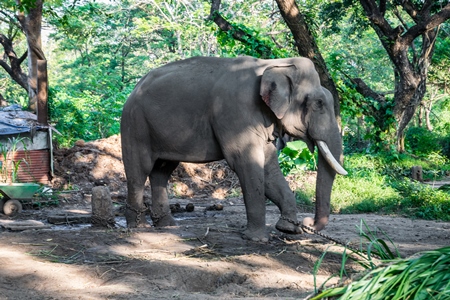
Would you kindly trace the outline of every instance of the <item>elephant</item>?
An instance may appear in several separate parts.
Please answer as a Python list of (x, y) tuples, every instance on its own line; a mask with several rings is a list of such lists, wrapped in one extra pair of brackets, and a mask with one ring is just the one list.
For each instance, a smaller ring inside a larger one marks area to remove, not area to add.
[(125, 214), (128, 228), (150, 226), (142, 215), (146, 209), (143, 200), (145, 182), (149, 177), (151, 188), (152, 199), (150, 214), (154, 226), (169, 226), (177, 224), (169, 211), (167, 184), (171, 174), (180, 162), (203, 163), (225, 159), (232, 170), (237, 174), (242, 190), (246, 212), (247, 223), (242, 237), (254, 241), (268, 241), (265, 213), (266, 199), (270, 200), (279, 208), (281, 215), (275, 226), (281, 232), (299, 234), (303, 231), (297, 219), (296, 199), (279, 167), (275, 141), (282, 131), (305, 142), (312, 153), (316, 145), (319, 150), (315, 218), (304, 218), (303, 223), (321, 231), (327, 224), (330, 212), (330, 195), (336, 172), (345, 176), (346, 172), (339, 162), (342, 155), (342, 144), (339, 127), (335, 118), (332, 94), (321, 86), (319, 77), (311, 60), (306, 58), (260, 59), (249, 57), (226, 58), (212, 57), (193, 57), (164, 65), (149, 72), (136, 85), (123, 107), (121, 122), (122, 155), (127, 181), (128, 194)]

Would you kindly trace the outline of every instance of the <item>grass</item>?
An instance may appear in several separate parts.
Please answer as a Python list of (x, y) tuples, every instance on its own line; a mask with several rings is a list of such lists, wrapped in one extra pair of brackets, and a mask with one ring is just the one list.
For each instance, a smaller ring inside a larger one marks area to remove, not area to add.
[[(331, 207), (333, 213), (376, 213), (402, 215), (402, 216), (434, 220), (450, 221), (450, 195), (448, 190), (438, 190), (422, 183), (414, 182), (409, 179), (411, 166), (421, 165), (424, 171), (424, 177), (433, 180), (439, 179), (448, 174), (450, 167), (450, 161), (437, 154), (432, 154), (420, 158), (404, 154), (393, 156), (384, 154), (372, 155), (355, 154), (346, 156), (344, 167), (350, 173), (346, 176), (337, 176), (333, 187)], [(313, 205), (314, 199), (314, 187), (307, 187), (306, 190), (296, 192), (299, 205)]]

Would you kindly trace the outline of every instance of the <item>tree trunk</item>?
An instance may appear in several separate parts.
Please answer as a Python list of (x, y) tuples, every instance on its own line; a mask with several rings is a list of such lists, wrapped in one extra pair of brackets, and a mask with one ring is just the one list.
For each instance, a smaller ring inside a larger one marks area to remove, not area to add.
[(423, 125), (423, 116), (425, 108), (424, 109), (424, 104), (423, 104), (419, 107), (418, 122), (418, 127), (422, 127)]
[(282, 16), (293, 35), (299, 54), (312, 60), (320, 77), (321, 84), (332, 93), (334, 100), (335, 115), (338, 120), (338, 124), (340, 124), (340, 114), (339, 95), (336, 87), (329, 73), (326, 65), (307, 23), (306, 22), (304, 17), (300, 12), (297, 5), (294, 0), (276, 0)]
[(35, 0), (34, 5), (30, 6), (27, 15), (22, 12), (18, 12), (18, 18), (27, 39), (28, 49), (28, 82), (29, 104), (29, 109), (35, 112), (37, 108), (37, 77), (38, 73), (37, 68), (37, 60), (45, 60), (45, 56), (42, 50), (41, 33), (42, 16), (43, 0)]
[(429, 131), (432, 131), (433, 129), (433, 127), (430, 120), (430, 116), (432, 107), (432, 101), (430, 101), (429, 106), (425, 106), (424, 111), (425, 109), (425, 120), (426, 126)]
[(37, 80), (38, 78), (37, 87), (37, 120), (39, 124), (47, 126), (48, 124), (48, 85), (47, 64), (47, 60), (37, 60)]

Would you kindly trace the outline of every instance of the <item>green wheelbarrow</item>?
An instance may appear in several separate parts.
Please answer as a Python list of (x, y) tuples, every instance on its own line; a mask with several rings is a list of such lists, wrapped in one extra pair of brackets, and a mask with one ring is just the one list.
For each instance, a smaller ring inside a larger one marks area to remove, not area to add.
[(0, 212), (2, 212), (8, 216), (14, 216), (18, 214), (22, 211), (22, 205), (21, 201), (30, 200), (33, 198), (34, 194), (38, 191), (41, 186), (35, 183), (13, 183), (9, 184), (5, 183), (0, 183), (0, 194), (4, 197), (0, 201)]

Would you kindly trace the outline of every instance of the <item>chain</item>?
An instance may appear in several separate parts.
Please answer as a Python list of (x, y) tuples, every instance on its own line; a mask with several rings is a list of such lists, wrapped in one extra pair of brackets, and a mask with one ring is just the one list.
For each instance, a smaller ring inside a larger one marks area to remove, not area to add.
[(140, 224), (141, 216), (141, 214), (145, 212), (149, 208), (145, 207), (144, 209), (139, 210), (134, 208), (127, 203), (126, 204), (126, 208), (131, 210), (136, 213), (136, 225)]
[(165, 217), (171, 213), (164, 213), (160, 215), (159, 215), (155, 213), (148, 207), (144, 205), (144, 209), (138, 210), (126, 203), (126, 208), (136, 213), (136, 223), (137, 225), (140, 224), (141, 218), (142, 213), (145, 213), (148, 209), (150, 212), (150, 214), (153, 224), (157, 224), (159, 220), (163, 219)]
[(164, 213), (160, 215), (159, 215), (155, 213), (149, 208), (150, 212), (150, 214), (153, 224), (157, 224), (159, 221), (160, 220), (169, 215), (171, 213)]
[(280, 218), (296, 226), (302, 227), (300, 228), (307, 233), (313, 234), (317, 235), (334, 242), (335, 243), (343, 246), (352, 251), (357, 253), (361, 253), (361, 251), (352, 247), (345, 243), (341, 241), (327, 235), (318, 231), (311, 227), (303, 224), (298, 221), (295, 221), (289, 218), (282, 216)]

